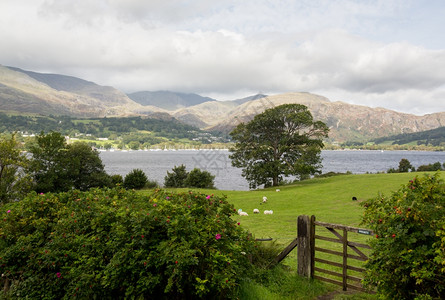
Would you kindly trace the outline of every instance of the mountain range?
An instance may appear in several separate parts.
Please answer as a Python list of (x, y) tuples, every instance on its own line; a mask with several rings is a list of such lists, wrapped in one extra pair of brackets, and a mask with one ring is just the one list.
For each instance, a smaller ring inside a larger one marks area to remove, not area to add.
[(333, 142), (362, 141), (392, 135), (423, 131), (445, 126), (445, 112), (441, 112), (419, 116), (394, 111), (382, 108), (376, 108), (339, 102), (333, 102), (322, 96), (304, 92), (288, 93), (268, 96), (260, 94), (241, 99), (222, 101), (199, 95), (168, 91), (143, 91), (127, 94), (109, 86), (102, 86), (95, 83), (71, 76), (39, 73), (0, 65), (0, 111), (19, 114), (64, 115), (79, 117), (123, 117), (139, 115), (156, 118), (171, 116), (187, 124), (206, 130), (227, 133), (239, 123), (248, 121), (266, 109), (286, 103), (299, 103), (308, 107), (315, 119), (325, 122), (330, 128), (329, 140)]

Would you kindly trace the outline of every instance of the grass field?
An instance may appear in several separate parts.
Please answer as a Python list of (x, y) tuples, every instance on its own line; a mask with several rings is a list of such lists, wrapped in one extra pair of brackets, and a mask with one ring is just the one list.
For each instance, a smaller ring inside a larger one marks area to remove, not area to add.
[[(236, 220), (257, 238), (271, 238), (284, 249), (296, 236), (297, 216), (302, 215), (315, 215), (318, 221), (361, 227), (366, 226), (360, 224), (363, 210), (359, 203), (382, 194), (388, 196), (393, 192), (397, 190), (415, 176), (422, 176), (423, 173), (409, 173), (345, 175), (307, 180), (296, 184), (279, 187), (279, 192), (275, 188), (247, 191), (235, 191), (201, 190), (201, 192), (208, 194), (225, 195), (230, 203), (234, 205), (236, 209), (241, 209), (249, 214), (248, 216), (235, 216)], [(282, 262), (293, 270), (297, 268), (296, 251), (294, 251)], [(367, 295), (348, 296), (340, 294), (334, 299), (368, 299)], [(371, 237), (363, 235), (357, 235), (355, 242), (364, 242)], [(263, 210), (273, 210), (273, 215), (264, 215)], [(276, 299), (277, 295), (272, 293), (270, 297), (268, 296), (262, 299)], [(298, 296), (278, 299), (303, 299)], [(260, 209), (260, 214), (252, 214), (255, 208)], [(262, 203), (263, 195), (268, 198), (267, 203)], [(339, 287), (329, 287), (328, 289), (342, 289)], [(441, 178), (445, 177), (445, 172), (441, 172)], [(256, 287), (261, 290), (264, 287)], [(353, 201), (354, 196), (357, 200)]]

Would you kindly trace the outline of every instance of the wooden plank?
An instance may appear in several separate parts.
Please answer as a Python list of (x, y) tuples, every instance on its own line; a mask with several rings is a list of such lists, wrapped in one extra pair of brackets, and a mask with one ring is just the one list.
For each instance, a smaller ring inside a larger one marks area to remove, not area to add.
[(347, 268), (350, 270), (351, 270), (362, 273), (366, 271), (364, 268), (357, 267), (353, 266), (349, 266), (348, 264)]
[(310, 221), (310, 242), (311, 254), (310, 273), (310, 278), (312, 279), (314, 275), (315, 262), (314, 257), (315, 259), (315, 223), (316, 219), (314, 215), (312, 215)]
[(325, 228), (327, 229), (336, 236), (337, 236), (340, 241), (343, 241), (343, 237), (342, 235), (335, 231), (335, 229), (329, 228)]
[(365, 259), (366, 260), (369, 258), (361, 251), (354, 246), (349, 245), (350, 248), (360, 256), (360, 257)]
[(297, 238), (296, 238), (276, 257), (272, 264), (277, 264), (281, 262), (298, 244), (298, 242)]
[(312, 241), (311, 234), (312, 231), (310, 219), (307, 215), (299, 215), (297, 222), (298, 222), (297, 231), (298, 248), (297, 255), (297, 269), (298, 275), (311, 278), (312, 274), (313, 273), (311, 269), (313, 256), (311, 255), (314, 253), (311, 247), (313, 243)]
[(368, 258), (363, 258), (363, 257), (350, 254), (348, 254), (347, 257), (353, 259), (361, 261), (366, 261), (367, 259)]
[(341, 230), (345, 229), (350, 232), (360, 233), (359, 232), (359, 231), (364, 232), (366, 231), (370, 233), (368, 234), (372, 234), (374, 233), (372, 230), (355, 227), (348, 226), (344, 225), (328, 223), (324, 222), (316, 221), (315, 224), (316, 225), (325, 227), (330, 228), (337, 229), (341, 229)]
[(343, 264), (342, 268), (343, 274), (343, 290), (346, 291), (347, 289), (347, 261), (348, 255), (347, 251), (348, 249), (347, 232), (346, 228), (343, 228)]
[(334, 262), (319, 258), (317, 258), (313, 259), (317, 262), (330, 265), (335, 266), (341, 268), (342, 268), (343, 265), (340, 263)]
[(360, 283), (362, 282), (362, 278), (357, 277), (349, 275), (347, 277), (348, 280), (357, 281), (355, 282), (360, 282)]
[(337, 243), (341, 243), (343, 242), (339, 239), (336, 239), (328, 237), (317, 235), (315, 235), (315, 238), (321, 240)]
[(327, 253), (339, 256), (343, 256), (343, 253), (338, 251), (327, 249), (321, 248), (319, 247), (315, 247), (315, 250), (318, 251), (325, 253)]
[(339, 281), (328, 278), (323, 277), (315, 275), (314, 274), (314, 278), (320, 280), (320, 281), (324, 281), (329, 283), (341, 286), (343, 285), (343, 283)]
[(366, 244), (363, 244), (354, 242), (348, 241), (348, 245), (358, 247), (369, 249), (372, 249), (372, 247)]
[(321, 268), (315, 267), (315, 271), (330, 275), (340, 277), (341, 279), (342, 275), (342, 274), (337, 272), (326, 270)]

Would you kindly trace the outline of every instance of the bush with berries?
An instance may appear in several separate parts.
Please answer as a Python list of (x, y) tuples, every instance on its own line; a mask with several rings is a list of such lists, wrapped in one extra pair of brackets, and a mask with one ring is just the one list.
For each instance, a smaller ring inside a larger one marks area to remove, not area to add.
[(83, 299), (176, 299), (229, 298), (235, 294), (238, 286), (251, 267), (248, 257), (255, 249), (255, 242), (231, 217), (235, 212), (234, 208), (225, 198), (193, 192), (169, 193), (162, 190), (156, 190), (147, 195), (120, 188), (108, 189), (98, 189), (82, 192), (76, 190), (58, 194), (31, 194), (21, 201), (1, 206), (0, 249), (0, 284), (4, 289), (1, 296), (10, 299), (70, 299), (76, 297)]
[(445, 295), (445, 183), (435, 174), (415, 178), (388, 197), (382, 195), (363, 203), (365, 209), (363, 221), (374, 230), (376, 239), (371, 240), (373, 251), (366, 265), (367, 269), (365, 283), (369, 286), (376, 286), (379, 294), (388, 299), (443, 299)]

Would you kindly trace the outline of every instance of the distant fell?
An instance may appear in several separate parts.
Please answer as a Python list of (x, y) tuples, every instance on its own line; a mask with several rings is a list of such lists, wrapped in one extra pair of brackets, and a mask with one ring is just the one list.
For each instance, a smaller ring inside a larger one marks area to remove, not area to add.
[(141, 91), (138, 92), (127, 94), (129, 98), (138, 103), (145, 106), (149, 105), (158, 107), (166, 110), (173, 111), (179, 109), (196, 105), (206, 102), (211, 101), (215, 101), (217, 100), (208, 97), (204, 97), (197, 94), (191, 93), (185, 93), (166, 91)]

